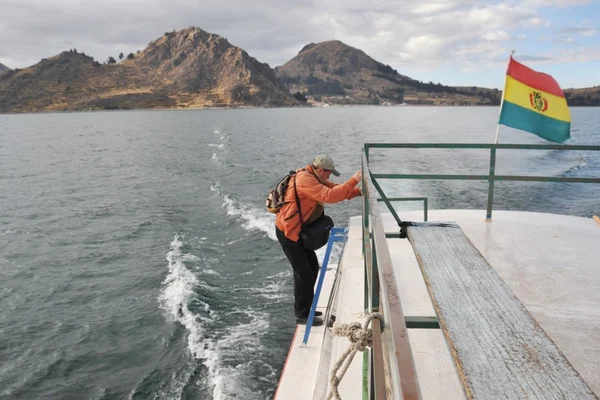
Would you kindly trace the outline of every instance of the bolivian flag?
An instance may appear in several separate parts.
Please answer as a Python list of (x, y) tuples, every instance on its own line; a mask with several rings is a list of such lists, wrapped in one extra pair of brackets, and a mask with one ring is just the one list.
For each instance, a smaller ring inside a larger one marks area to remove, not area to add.
[(570, 137), (570, 127), (571, 117), (564, 94), (555, 79), (549, 75), (535, 71), (514, 60), (511, 55), (508, 67), (505, 86), (500, 114), (499, 123), (514, 128), (530, 132), (548, 140), (556, 142), (563, 142)]

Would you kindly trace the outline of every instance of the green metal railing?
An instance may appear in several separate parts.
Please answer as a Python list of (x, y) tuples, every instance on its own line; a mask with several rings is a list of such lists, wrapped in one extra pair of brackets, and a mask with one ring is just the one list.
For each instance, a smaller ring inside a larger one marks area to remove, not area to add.
[[(436, 174), (372, 174), (372, 183), (377, 190), (393, 216), (399, 221), (397, 214), (391, 205), (390, 200), (383, 193), (377, 179), (459, 180), (477, 180), (489, 182), (486, 219), (490, 219), (492, 215), (494, 186), (495, 181), (554, 182), (589, 183), (600, 183), (600, 179), (596, 178), (557, 177), (535, 176), (495, 175), (496, 161), (496, 150), (557, 150), (580, 151), (600, 151), (600, 146), (584, 145), (530, 145), (508, 144), (469, 144), (447, 143), (364, 143), (364, 153), (368, 164), (370, 149), (485, 149), (490, 151), (489, 175), (458, 175)], [(396, 198), (396, 202), (403, 198)]]
[[(590, 178), (496, 175), (496, 151), (501, 150), (543, 150), (600, 151), (600, 146), (488, 144), (416, 143), (365, 143), (361, 159), (363, 175), (363, 226), (363, 238), (362, 242), (365, 268), (365, 287), (364, 294), (365, 308), (367, 312), (379, 312), (384, 315), (385, 325), (383, 331), (375, 323), (373, 327), (373, 346), (369, 358), (368, 386), (365, 391), (368, 399), (386, 399), (386, 381), (394, 399), (420, 399), (420, 391), (407, 332), (411, 328), (439, 328), (436, 317), (404, 317), (388, 246), (387, 239), (403, 237), (401, 228), (400, 233), (388, 233), (384, 231), (382, 218), (377, 206), (377, 202), (384, 202), (400, 228), (403, 223), (391, 203), (399, 201), (423, 201), (424, 221), (428, 220), (428, 199), (424, 197), (387, 197), (377, 179), (455, 180), (473, 180), (488, 181), (488, 189), (486, 218), (491, 220), (493, 207), (494, 182), (499, 181), (600, 183), (600, 178)], [(481, 149), (490, 151), (489, 170), (488, 175), (463, 175), (374, 173), (370, 170), (369, 159), (371, 149)]]
[[(371, 367), (370, 377), (371, 381), (369, 390), (374, 400), (386, 399), (386, 375), (393, 394), (403, 393), (404, 399), (420, 399), (420, 394), (414, 362), (407, 334), (407, 328), (398, 292), (390, 254), (381, 216), (378, 209), (376, 194), (372, 189), (370, 183), (372, 176), (364, 153), (362, 159), (363, 181), (363, 222), (363, 244), (365, 267), (365, 305), (368, 312), (380, 311), (385, 317), (385, 328), (382, 333), (381, 327), (377, 323), (373, 323), (373, 344), (369, 366)], [(390, 204), (388, 199), (384, 198), (385, 204)]]

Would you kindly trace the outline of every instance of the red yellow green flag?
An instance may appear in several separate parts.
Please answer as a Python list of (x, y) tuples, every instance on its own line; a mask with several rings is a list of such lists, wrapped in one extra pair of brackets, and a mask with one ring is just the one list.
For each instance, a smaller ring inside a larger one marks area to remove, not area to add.
[(567, 103), (563, 92), (554, 78), (548, 74), (537, 72), (514, 60), (511, 55), (508, 67), (502, 105), (500, 113), (499, 124), (530, 132), (548, 140), (556, 142), (563, 142), (570, 137), (570, 128), (571, 118)]

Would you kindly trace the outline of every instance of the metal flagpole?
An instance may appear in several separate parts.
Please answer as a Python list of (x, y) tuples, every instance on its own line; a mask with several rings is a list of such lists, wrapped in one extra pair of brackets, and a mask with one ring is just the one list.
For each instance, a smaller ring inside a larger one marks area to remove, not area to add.
[[(492, 215), (493, 202), (494, 182), (496, 155), (496, 148), (495, 146), (490, 149), (490, 168), (488, 182), (488, 198), (486, 214), (486, 221), (491, 221)], [(506, 92), (507, 74), (505, 74), (505, 78), (501, 101), (499, 113), (499, 120), (501, 115), (503, 105)], [(500, 124), (498, 120), (496, 135), (494, 144), (497, 145), (499, 141), (499, 134)], [(511, 60), (515, 50), (512, 50), (510, 55), (507, 67), (507, 73)]]

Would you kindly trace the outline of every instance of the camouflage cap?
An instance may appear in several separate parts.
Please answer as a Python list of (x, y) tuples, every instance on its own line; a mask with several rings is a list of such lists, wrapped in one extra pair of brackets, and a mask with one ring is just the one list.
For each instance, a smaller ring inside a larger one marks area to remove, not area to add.
[(320, 168), (324, 169), (329, 170), (331, 171), (333, 175), (337, 176), (341, 176), (340, 175), (339, 171), (336, 170), (335, 165), (333, 161), (329, 156), (322, 154), (317, 156), (316, 156), (312, 163), (315, 168)]

